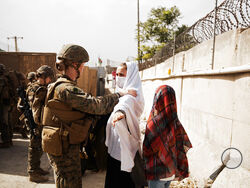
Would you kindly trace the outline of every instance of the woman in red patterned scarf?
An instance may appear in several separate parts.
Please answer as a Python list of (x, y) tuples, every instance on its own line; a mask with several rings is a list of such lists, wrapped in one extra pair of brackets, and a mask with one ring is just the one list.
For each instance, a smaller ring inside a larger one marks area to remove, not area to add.
[(188, 161), (186, 155), (187, 150), (192, 147), (191, 143), (181, 123), (178, 118), (177, 113), (176, 101), (175, 92), (173, 88), (167, 85), (163, 85), (158, 87), (155, 94), (152, 109), (147, 122), (145, 136), (143, 144), (143, 155), (145, 162), (145, 173), (146, 177), (149, 182), (149, 188), (157, 188), (162, 187), (167, 188), (170, 184), (171, 180), (175, 179), (179, 181), (189, 176)]

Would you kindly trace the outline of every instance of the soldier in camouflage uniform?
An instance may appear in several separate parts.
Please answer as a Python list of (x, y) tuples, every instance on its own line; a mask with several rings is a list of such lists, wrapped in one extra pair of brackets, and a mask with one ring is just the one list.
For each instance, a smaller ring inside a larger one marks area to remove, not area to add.
[(25, 127), (18, 118), (21, 116), (21, 112), (18, 110), (17, 105), (19, 101), (19, 97), (17, 93), (17, 88), (21, 87), (25, 88), (27, 87), (26, 80), (26, 79), (23, 73), (13, 70), (11, 70), (8, 75), (9, 77), (13, 94), (11, 102), (11, 111), (10, 120), (13, 131), (14, 132), (21, 133), (23, 137), (24, 138), (28, 138), (27, 136), (27, 132)]
[[(26, 88), (30, 87), (31, 89), (31, 85), (35, 83), (33, 82), (36, 82), (36, 73), (34, 72), (30, 72), (26, 75), (28, 76), (26, 77), (29, 82), (28, 82), (27, 86), (24, 87)], [(17, 107), (19, 111), (21, 111), (20, 108), (21, 104), (22, 105), (21, 103), (21, 101), (22, 103), (21, 98), (18, 99)]]
[[(58, 70), (63, 72), (63, 77), (58, 78), (56, 82), (48, 87), (48, 91), (46, 101), (50, 99), (56, 101), (69, 107), (72, 112), (77, 112), (83, 114), (85, 119), (93, 115), (104, 115), (112, 112), (113, 108), (118, 102), (120, 97), (126, 94), (130, 94), (136, 96), (136, 91), (132, 90), (126, 91), (122, 91), (118, 93), (108, 95), (104, 97), (100, 97), (96, 98), (84, 92), (83, 90), (76, 86), (76, 81), (79, 77), (84, 67), (84, 64), (89, 61), (89, 56), (87, 52), (83, 47), (76, 45), (64, 45), (58, 56), (59, 62), (55, 63)], [(80, 159), (79, 153), (80, 149), (80, 143), (74, 144), (70, 143), (70, 133), (63, 131), (62, 138), (62, 153), (55, 155), (48, 152), (48, 157), (56, 175), (55, 180), (57, 188), (82, 188), (81, 172)], [(52, 118), (46, 116), (44, 111), (43, 122), (44, 127), (43, 134), (43, 150), (45, 147), (44, 145), (45, 141), (44, 134), (47, 129), (51, 129), (51, 127), (58, 127), (58, 121), (61, 126), (65, 125), (60, 119), (55, 116)], [(68, 122), (65, 123), (72, 128), (73, 122)], [(53, 87), (54, 92), (50, 93), (51, 87)], [(49, 143), (53, 144), (52, 139)], [(53, 108), (48, 106), (49, 110)]]
[(28, 85), (29, 84), (30, 84), (35, 81), (36, 81), (36, 73), (34, 72), (30, 72), (27, 74), (27, 78), (29, 81)]
[[(17, 131), (21, 133), (23, 138), (28, 138), (27, 133), (28, 135), (28, 127), (27, 122), (28, 120), (25, 117), (21, 118), (19, 123), (22, 124), (19, 130)], [(29, 72), (27, 75), (26, 79), (30, 81), (28, 83), (27, 85), (26, 83), (24, 88), (31, 87), (31, 84), (36, 81), (36, 73), (34, 72)], [(17, 110), (21, 113), (22, 110), (19, 108), (23, 105), (22, 102), (21, 98), (19, 98), (18, 101), (17, 106)], [(22, 117), (22, 115), (18, 116), (21, 117)]]
[(12, 142), (12, 130), (10, 122), (11, 101), (12, 95), (11, 85), (9, 81), (8, 77), (5, 73), (6, 70), (4, 65), (2, 64), (0, 64), (0, 127), (2, 143), (0, 143), (0, 148), (7, 148), (13, 145)]
[(41, 138), (42, 128), (40, 119), (41, 111), (42, 108), (44, 104), (44, 100), (46, 95), (47, 89), (47, 85), (53, 81), (54, 77), (54, 72), (52, 68), (46, 65), (43, 65), (38, 69), (36, 73), (37, 81), (30, 83), (27, 88), (26, 92), (29, 103), (32, 110), (34, 120), (37, 125), (34, 136), (31, 135), (28, 150), (28, 166), (27, 171), (28, 169), (29, 179), (30, 181), (39, 183), (48, 181), (48, 179), (43, 175), (46, 175), (50, 173), (40, 168), (40, 160), (43, 153), (41, 145)]

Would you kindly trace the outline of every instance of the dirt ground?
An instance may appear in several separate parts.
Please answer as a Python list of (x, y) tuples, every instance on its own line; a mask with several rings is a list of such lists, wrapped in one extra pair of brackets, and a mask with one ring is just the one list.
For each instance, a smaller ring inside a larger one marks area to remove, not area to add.
[[(41, 167), (46, 170), (50, 171), (49, 178), (49, 182), (39, 184), (31, 182), (30, 183), (28, 179), (27, 168), (27, 153), (29, 140), (23, 139), (18, 135), (14, 135), (13, 144), (11, 148), (4, 149), (0, 149), (0, 188), (55, 188), (53, 173), (53, 169), (50, 167), (48, 159), (46, 154), (42, 155)], [(83, 187), (88, 188), (104, 188), (105, 172), (94, 173), (90, 171), (86, 171), (85, 175), (82, 178)]]
[[(55, 188), (53, 172), (53, 169), (50, 167), (48, 159), (46, 154), (43, 154), (41, 161), (41, 167), (44, 169), (49, 171), (50, 173), (48, 176), (49, 180), (48, 182), (39, 184), (35, 183), (29, 181), (27, 171), (27, 155), (29, 139), (22, 139), (20, 135), (15, 134), (13, 140), (13, 147), (5, 149), (0, 149), (0, 188)], [(82, 178), (82, 187), (87, 188), (103, 188), (104, 186), (105, 177), (106, 171), (95, 173), (87, 170)], [(170, 187), (171, 188), (196, 188), (196, 182), (191, 178), (187, 178), (180, 182), (172, 181)]]

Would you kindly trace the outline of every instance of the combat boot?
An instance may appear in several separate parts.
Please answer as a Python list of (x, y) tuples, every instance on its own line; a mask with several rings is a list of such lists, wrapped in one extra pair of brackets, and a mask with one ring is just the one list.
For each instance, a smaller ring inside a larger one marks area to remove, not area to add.
[(31, 173), (33, 174), (29, 174), (29, 181), (39, 183), (47, 182), (48, 180), (48, 178), (36, 173)]
[(43, 168), (38, 168), (36, 171), (37, 174), (44, 175), (48, 175), (49, 173), (50, 172), (42, 169)]

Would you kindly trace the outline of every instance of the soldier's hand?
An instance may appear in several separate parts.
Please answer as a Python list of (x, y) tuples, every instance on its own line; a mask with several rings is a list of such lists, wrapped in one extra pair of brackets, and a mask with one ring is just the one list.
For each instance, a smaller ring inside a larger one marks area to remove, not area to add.
[(112, 122), (112, 124), (115, 128), (115, 123), (120, 120), (124, 118), (125, 116), (122, 112), (118, 111), (114, 114)]

